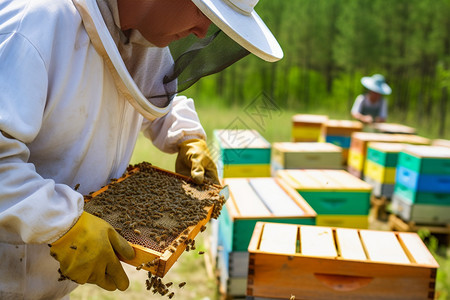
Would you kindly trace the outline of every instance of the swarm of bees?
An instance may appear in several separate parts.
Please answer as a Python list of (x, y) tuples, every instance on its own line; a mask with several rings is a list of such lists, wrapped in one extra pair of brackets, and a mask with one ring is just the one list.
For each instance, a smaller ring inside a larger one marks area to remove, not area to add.
[[(162, 253), (166, 250), (175, 252), (178, 245), (182, 243), (187, 244), (186, 251), (195, 249), (194, 241), (187, 238), (190, 226), (196, 225), (207, 217), (208, 212), (205, 208), (213, 206), (212, 218), (217, 218), (226, 199), (219, 194), (220, 189), (216, 186), (209, 184), (198, 185), (184, 180), (183, 178), (153, 167), (148, 163), (144, 162), (133, 166), (129, 166), (126, 173), (122, 176), (121, 180), (113, 179), (107, 189), (94, 197), (90, 194), (84, 198), (88, 201), (85, 205), (85, 210), (107, 221), (123, 236), (131, 243), (146, 247)], [(201, 231), (206, 230), (203, 225)]]
[[(148, 273), (148, 278), (146, 281), (146, 289), (153, 292), (153, 294), (159, 293), (162, 297), (163, 296), (167, 295), (169, 299), (173, 298), (175, 294), (175, 292), (170, 292), (169, 294), (169, 289), (173, 284), (173, 282), (163, 283), (161, 279), (161, 278), (158, 277), (153, 275), (149, 272)], [(187, 282), (181, 282), (177, 287), (182, 288), (186, 283)]]

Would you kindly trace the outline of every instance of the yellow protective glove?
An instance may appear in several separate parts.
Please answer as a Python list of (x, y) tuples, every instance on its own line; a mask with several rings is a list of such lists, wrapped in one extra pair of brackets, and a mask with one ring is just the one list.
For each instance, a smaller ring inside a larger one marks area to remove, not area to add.
[(53, 257), (60, 262), (60, 269), (62, 274), (72, 280), (80, 284), (89, 283), (94, 283), (106, 290), (112, 291), (116, 289), (125, 290), (129, 287), (129, 280), (117, 256), (120, 255), (127, 259), (133, 259), (135, 255), (134, 250), (128, 242), (123, 237), (118, 234), (110, 224), (103, 220), (84, 211), (81, 216), (74, 226), (64, 235), (59, 239), (50, 245), (50, 252)]
[(175, 167), (176, 172), (183, 175), (192, 177), (195, 183), (202, 184), (205, 177), (213, 181), (213, 183), (219, 184), (217, 168), (209, 152), (206, 142), (201, 139), (192, 139), (185, 141), (179, 145), (179, 150)]

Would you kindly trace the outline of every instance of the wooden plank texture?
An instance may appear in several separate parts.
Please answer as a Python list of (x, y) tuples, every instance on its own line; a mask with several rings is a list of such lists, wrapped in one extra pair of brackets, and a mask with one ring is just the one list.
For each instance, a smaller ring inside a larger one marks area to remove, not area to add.
[(274, 215), (279, 216), (300, 216), (305, 215), (303, 211), (284, 191), (276, 182), (273, 178), (253, 178), (249, 179), (249, 183), (263, 202)]
[(259, 250), (267, 252), (271, 252), (285, 254), (296, 254), (296, 246), (297, 238), (298, 226), (294, 225), (271, 223), (265, 223), (260, 243)]
[(265, 205), (261, 201), (258, 196), (249, 184), (248, 180), (246, 179), (233, 178), (233, 179), (228, 178), (223, 181), (229, 186), (230, 192), (238, 210), (241, 216), (270, 216), (271, 214)]
[(410, 264), (410, 261), (407, 256), (399, 242), (394, 232), (388, 232), (368, 230), (361, 230), (360, 232), (361, 238), (367, 253), (369, 260), (377, 262), (393, 263), (402, 264)]
[(310, 226), (301, 226), (300, 229), (300, 253), (304, 255), (316, 256), (321, 257), (337, 257), (337, 253), (334, 240), (333, 234), (331, 228), (324, 227)]
[(345, 259), (358, 260), (366, 260), (367, 258), (365, 253), (357, 230), (356, 229), (352, 229), (336, 228), (336, 242), (338, 246), (339, 252), (341, 257)]
[(400, 232), (398, 236), (400, 242), (405, 249), (405, 252), (408, 256), (412, 262), (423, 265), (428, 265), (432, 267), (438, 268), (439, 267), (436, 261), (425, 245), (420, 238), (416, 233)]

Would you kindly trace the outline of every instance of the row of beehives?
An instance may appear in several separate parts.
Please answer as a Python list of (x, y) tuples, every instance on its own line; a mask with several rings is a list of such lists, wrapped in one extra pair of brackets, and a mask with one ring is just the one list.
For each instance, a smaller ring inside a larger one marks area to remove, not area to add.
[[(297, 299), (361, 299), (367, 296), (376, 299), (398, 299), (399, 295), (405, 299), (433, 299), (435, 279), (437, 265), (417, 234), (386, 232), (363, 229), (367, 227), (367, 216), (357, 216), (353, 219), (345, 215), (319, 215), (299, 193), (281, 178), (226, 178), (223, 183), (229, 186), (230, 195), (218, 220), (214, 225), (216, 247), (215, 254), (216, 268), (219, 272), (221, 293), (230, 298), (250, 297), (250, 299), (289, 299), (289, 295), (297, 295)], [(333, 203), (322, 190), (308, 191), (310, 202), (316, 207), (331, 211), (327, 204)], [(356, 193), (349, 206), (353, 209), (361, 209), (368, 210), (369, 198), (358, 198)], [(272, 224), (283, 224), (274, 228), (265, 237), (261, 232), (261, 221), (269, 224), (264, 228), (271, 228)], [(279, 172), (287, 176), (298, 170), (287, 170)], [(318, 226), (321, 222), (325, 224), (337, 224), (339, 225)], [(332, 171), (344, 173), (335, 175), (340, 178), (346, 171)], [(300, 228), (293, 233), (291, 227)], [(348, 190), (342, 193), (353, 193)]]
[[(222, 177), (242, 177), (240, 178), (224, 178), (224, 183), (229, 185), (232, 196), (222, 212), (217, 231), (218, 246), (217, 258), (223, 292), (232, 296), (245, 294), (247, 279), (248, 252), (246, 250), (256, 221), (266, 221), (299, 224), (314, 224), (324, 226), (363, 228), (368, 228), (368, 214), (372, 186), (343, 170), (324, 170), (314, 169), (308, 170), (288, 169), (293, 164), (300, 163), (303, 167), (319, 168), (315, 163), (327, 161), (321, 158), (320, 146), (326, 143), (276, 143), (272, 146), (255, 131), (247, 130), (228, 131), (224, 130), (217, 130), (214, 135), (221, 152), (219, 166), (226, 170), (227, 166), (234, 165), (234, 173), (222, 172)], [(277, 178), (267, 177), (275, 173), (268, 171), (268, 160), (272, 155), (272, 166), (274, 159), (283, 162), (281, 169), (287, 169), (276, 172)], [(335, 156), (328, 161), (339, 161), (340, 159)], [(266, 172), (261, 172), (263, 159)], [(413, 141), (421, 137), (407, 136)], [(355, 135), (367, 136), (367, 132)]]
[[(438, 143), (429, 146), (430, 140), (413, 135), (407, 136), (387, 135), (372, 133), (359, 133), (353, 137), (349, 153), (348, 171), (357, 177), (362, 178), (373, 186), (373, 194), (378, 197), (384, 197), (391, 200), (391, 211), (406, 221), (411, 221), (421, 224), (438, 225), (450, 223), (450, 147), (439, 146)], [(397, 138), (391, 142), (392, 137)]]
[[(411, 134), (396, 134), (352, 132), (348, 150), (348, 171), (355, 176), (368, 182), (373, 188), (373, 194), (377, 197), (393, 198), (393, 212), (400, 216), (406, 221), (412, 221), (421, 223), (444, 224), (450, 222), (446, 217), (450, 215), (450, 173), (448, 147), (440, 146), (430, 146), (431, 140), (426, 138)], [(345, 168), (340, 158), (343, 152), (342, 147), (335, 145), (330, 142), (282, 142), (270, 144), (256, 130), (216, 130), (214, 135), (219, 154), (218, 165), (221, 178), (238, 177), (265, 177), (274, 176), (278, 170), (289, 169), (340, 169)], [(330, 128), (336, 132), (345, 130), (352, 127), (344, 122), (350, 122), (342, 120), (343, 125), (335, 124)], [(435, 139), (433, 143), (446, 145), (445, 141)], [(408, 145), (428, 145), (425, 147), (405, 147)], [(400, 165), (397, 173), (397, 161)]]

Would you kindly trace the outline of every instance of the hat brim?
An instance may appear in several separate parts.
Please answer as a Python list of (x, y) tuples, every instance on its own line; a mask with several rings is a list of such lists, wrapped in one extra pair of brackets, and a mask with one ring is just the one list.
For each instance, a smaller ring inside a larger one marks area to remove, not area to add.
[(192, 0), (195, 5), (218, 27), (226, 34), (236, 42), (249, 51), (262, 59), (271, 62), (279, 61), (283, 56), (283, 52), (279, 44), (271, 32), (255, 11), (253, 10), (251, 14), (247, 15), (242, 14), (236, 11), (223, 0)]
[(362, 85), (367, 88), (367, 89), (380, 94), (385, 95), (390, 95), (391, 93), (391, 89), (388, 84), (384, 83), (381, 86), (375, 85), (373, 79), (370, 77), (363, 77), (361, 80)]

